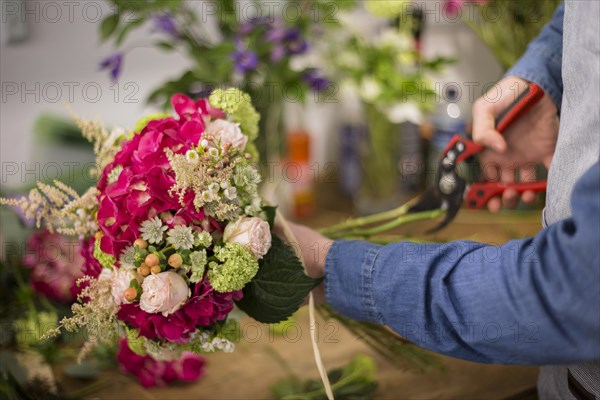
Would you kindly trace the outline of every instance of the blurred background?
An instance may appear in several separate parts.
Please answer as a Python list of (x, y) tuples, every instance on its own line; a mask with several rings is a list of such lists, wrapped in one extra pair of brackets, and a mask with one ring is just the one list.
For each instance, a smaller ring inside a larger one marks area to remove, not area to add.
[[(97, 0), (76, 1), (1, 0), (0, 35), (1, 110), (0, 117), (1, 196), (12, 196), (23, 193), (37, 181), (62, 180), (81, 190), (95, 183), (92, 151), (70, 119), (69, 109), (84, 117), (99, 117), (106, 126), (131, 129), (142, 115), (169, 109), (170, 95), (180, 92), (199, 99), (216, 87), (237, 86), (250, 93), (262, 117), (259, 144), (264, 194), (290, 217), (315, 227), (324, 227), (353, 215), (366, 215), (391, 209), (418, 195), (433, 178), (433, 165), (453, 133), (469, 132), (472, 102), (495, 84), (550, 17), (558, 1), (479, 0), (407, 1), (382, 0), (144, 1)], [(289, 396), (300, 381), (317, 378), (306, 333), (297, 342), (281, 336), (281, 328), (256, 328), (264, 334), (255, 342), (244, 340), (235, 354), (209, 356), (207, 372), (197, 383), (147, 391), (133, 378), (121, 374), (115, 359), (118, 349), (107, 349), (83, 367), (73, 364), (66, 349), (73, 338), (50, 344), (37, 344), (38, 334), (20, 341), (16, 321), (27, 327), (57, 319), (73, 299), (69, 287), (82, 272), (56, 255), (75, 247), (64, 244), (54, 256), (39, 255), (40, 242), (63, 239), (49, 237), (2, 207), (2, 367), (20, 365), (10, 373), (21, 386), (39, 372), (54, 393), (74, 393), (105, 398), (260, 398)], [(362, 369), (364, 398), (504, 398), (529, 395), (535, 384), (536, 369), (478, 365), (442, 357), (418, 368), (398, 367), (356, 338), (348, 329), (334, 325), (335, 342), (322, 344), (326, 366)], [(449, 230), (425, 240), (475, 239), (496, 243), (537, 232), (540, 206), (494, 216), (483, 212), (462, 214)], [(398, 234), (422, 240), (426, 226), (417, 226)], [(294, 322), (307, 331), (305, 312), (301, 311)], [(247, 382), (238, 386), (227, 383), (235, 374)], [(323, 319), (323, 333), (331, 327)], [(366, 353), (368, 360), (354, 358)], [(5, 393), (15, 393), (10, 384)], [(279, 391), (272, 388), (279, 381)]]

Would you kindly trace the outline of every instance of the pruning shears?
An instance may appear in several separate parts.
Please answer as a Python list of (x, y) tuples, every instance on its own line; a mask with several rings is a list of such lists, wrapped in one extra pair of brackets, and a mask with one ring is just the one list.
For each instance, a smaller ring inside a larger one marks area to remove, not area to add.
[[(447, 226), (455, 217), (464, 201), (467, 208), (474, 209), (483, 208), (491, 198), (500, 195), (507, 189), (514, 189), (518, 194), (526, 191), (541, 192), (546, 191), (546, 180), (531, 182), (510, 183), (481, 181), (467, 185), (465, 180), (458, 174), (457, 167), (481, 151), (485, 148), (460, 135), (456, 134), (450, 141), (442, 153), (438, 162), (435, 181), (434, 185), (426, 190), (417, 203), (410, 208), (408, 212), (416, 212), (432, 210), (441, 208), (446, 210), (446, 218), (428, 232), (435, 232)], [(536, 104), (540, 101), (544, 94), (541, 88), (533, 83), (528, 83), (528, 87), (497, 117), (496, 130), (502, 134), (518, 118), (526, 113)]]

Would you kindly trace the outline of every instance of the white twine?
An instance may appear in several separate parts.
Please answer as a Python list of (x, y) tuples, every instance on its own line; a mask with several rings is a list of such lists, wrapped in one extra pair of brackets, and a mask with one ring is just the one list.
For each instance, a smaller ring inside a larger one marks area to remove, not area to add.
[[(309, 295), (309, 324), (312, 346), (315, 362), (321, 378), (328, 400), (334, 400), (334, 398), (331, 386), (318, 346), (317, 327), (315, 319), (316, 308), (315, 308), (313, 292), (311, 291)], [(287, 221), (280, 212), (278, 209), (275, 214), (281, 223), (284, 235), (290, 243), (297, 244), (298, 242), (295, 236), (291, 230)], [(306, 273), (306, 269), (299, 246), (292, 246), (302, 265)]]

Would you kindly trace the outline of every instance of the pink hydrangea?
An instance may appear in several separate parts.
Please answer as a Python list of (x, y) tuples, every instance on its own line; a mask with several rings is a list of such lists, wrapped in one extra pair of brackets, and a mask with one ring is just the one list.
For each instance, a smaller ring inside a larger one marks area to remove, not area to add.
[(117, 317), (140, 331), (140, 335), (150, 339), (162, 339), (181, 344), (186, 343), (190, 333), (195, 331), (196, 327), (206, 327), (211, 326), (218, 321), (224, 320), (233, 308), (234, 302), (242, 299), (242, 292), (221, 293), (214, 291), (206, 278), (201, 282), (195, 284), (192, 295), (186, 304), (176, 312), (165, 317), (161, 314), (153, 314), (147, 313), (140, 309), (139, 303), (122, 304)]
[(75, 282), (83, 275), (82, 268), (85, 259), (80, 255), (81, 247), (78, 241), (70, 240), (57, 233), (50, 233), (44, 230), (33, 233), (26, 244), (26, 252), (22, 261), (24, 266), (31, 270), (29, 281), (34, 290), (52, 300), (64, 303), (71, 303), (80, 291)]
[(172, 361), (159, 361), (148, 355), (141, 356), (133, 352), (129, 347), (126, 339), (122, 339), (119, 343), (119, 347), (117, 358), (121, 368), (125, 372), (135, 375), (138, 379), (141, 385), (145, 387), (164, 386), (176, 381), (191, 382), (198, 380), (203, 375), (205, 362), (201, 356), (190, 352), (184, 352), (180, 359)]
[(103, 268), (99, 261), (93, 256), (95, 241), (95, 237), (83, 239), (80, 242), (80, 254), (83, 259), (83, 264), (82, 271), (83, 275), (92, 276), (90, 277), (97, 278), (100, 274)]
[[(133, 243), (139, 234), (139, 228), (142, 222), (157, 215), (169, 215), (173, 218), (180, 217), (188, 223), (199, 223), (204, 217), (202, 210), (196, 211), (193, 205), (193, 193), (189, 193), (184, 199), (185, 207), (181, 206), (178, 199), (169, 195), (169, 190), (176, 181), (165, 152), (167, 148), (178, 154), (183, 154), (193, 146), (197, 145), (203, 135), (206, 123), (212, 119), (225, 116), (222, 111), (210, 107), (205, 99), (195, 102), (182, 94), (176, 94), (171, 101), (180, 119), (168, 118), (152, 121), (138, 134), (123, 144), (114, 161), (105, 167), (98, 185), (99, 193), (98, 223), (104, 234), (101, 240), (101, 250), (118, 257), (122, 250)], [(123, 169), (115, 182), (109, 182), (108, 177), (117, 165)]]

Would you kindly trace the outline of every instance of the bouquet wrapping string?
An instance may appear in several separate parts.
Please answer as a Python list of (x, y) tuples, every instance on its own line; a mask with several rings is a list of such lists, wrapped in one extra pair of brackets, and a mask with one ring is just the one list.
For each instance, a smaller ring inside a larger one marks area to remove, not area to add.
[(320, 281), (306, 276), (301, 263), (290, 246), (271, 234), (276, 210), (265, 205), (258, 192), (260, 176), (256, 167), (257, 155), (253, 142), (258, 133), (258, 115), (246, 94), (236, 89), (217, 89), (206, 99), (194, 101), (181, 94), (173, 96), (172, 105), (177, 115), (158, 114), (142, 118), (131, 132), (120, 129), (106, 130), (99, 122), (75, 118), (84, 136), (94, 144), (99, 181), (82, 195), (59, 181), (49, 184), (39, 182), (26, 197), (0, 200), (1, 204), (19, 207), (25, 216), (51, 231), (78, 236), (85, 245), (84, 277), (78, 280), (81, 291), (69, 317), (62, 320), (58, 328), (47, 335), (58, 335), (61, 329), (73, 331), (85, 328), (89, 338), (80, 352), (80, 359), (99, 342), (125, 339), (130, 350), (140, 356), (148, 355), (159, 361), (176, 360), (188, 352), (200, 354), (218, 350), (233, 352), (237, 327), (229, 315), (235, 305), (259, 322), (272, 323), (283, 321), (298, 309), (308, 294)]

